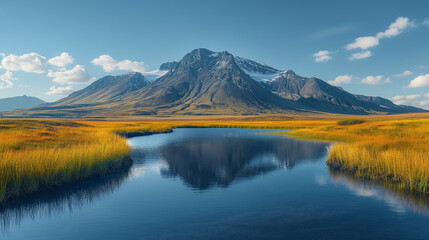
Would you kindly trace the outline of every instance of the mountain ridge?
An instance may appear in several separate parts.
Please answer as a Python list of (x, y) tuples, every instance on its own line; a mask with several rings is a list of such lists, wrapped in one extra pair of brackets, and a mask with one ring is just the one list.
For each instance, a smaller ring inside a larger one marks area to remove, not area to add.
[(9, 97), (0, 99), (0, 112), (7, 111), (9, 111), (19, 109), (24, 109), (34, 107), (43, 104), (44, 104), (48, 103), (38, 98), (24, 95), (23, 96)]
[(177, 115), (242, 115), (308, 113), (371, 114), (388, 114), (426, 111), (414, 107), (394, 105), (389, 99), (352, 94), (340, 88), (329, 84), (321, 79), (301, 77), (290, 70), (283, 71), (255, 61), (233, 55), (227, 51), (215, 52), (200, 47), (188, 53), (178, 62), (169, 62), (161, 65), (157, 78), (149, 80), (139, 73), (130, 73), (117, 76), (108, 76), (101, 78), (82, 90), (75, 92), (63, 99), (45, 106), (33, 108), (25, 111), (15, 111), (3, 115), (47, 117), (129, 116), (138, 115), (158, 115), (162, 116)]

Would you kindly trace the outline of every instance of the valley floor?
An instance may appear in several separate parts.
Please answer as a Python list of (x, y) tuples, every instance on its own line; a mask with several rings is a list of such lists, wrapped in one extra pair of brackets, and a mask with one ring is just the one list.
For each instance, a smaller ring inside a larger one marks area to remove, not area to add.
[[(291, 117), (280, 116), (232, 117), (167, 118), (125, 119), (102, 121), (29, 120), (0, 120), (0, 204), (19, 196), (49, 187), (58, 186), (90, 177), (104, 174), (129, 164), (128, 156), (130, 149), (126, 142), (126, 136), (170, 131), (174, 128), (183, 127), (217, 127), (282, 129), (293, 130), (284, 134), (300, 138), (316, 140), (333, 141), (338, 143), (332, 149), (327, 163), (333, 168), (352, 174), (359, 178), (371, 179), (393, 184), (398, 188), (425, 192), (429, 192), (429, 113), (380, 116), (352, 116), (330, 115)], [(359, 118), (359, 121), (339, 120)]]

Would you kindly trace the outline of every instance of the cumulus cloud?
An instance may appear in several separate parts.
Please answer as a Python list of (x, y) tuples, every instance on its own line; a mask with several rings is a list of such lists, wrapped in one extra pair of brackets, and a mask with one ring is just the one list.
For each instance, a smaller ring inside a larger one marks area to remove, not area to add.
[(74, 62), (74, 58), (72, 56), (65, 52), (64, 51), (61, 55), (54, 57), (48, 60), (47, 62), (52, 65), (59, 67), (64, 67), (73, 63)]
[(144, 62), (137, 62), (128, 60), (116, 61), (115, 59), (108, 55), (102, 55), (97, 58), (96, 58), (91, 62), (95, 65), (101, 66), (105, 72), (111, 72), (117, 70), (121, 70), (138, 72), (143, 73), (147, 72), (149, 68), (148, 67)]
[(4, 74), (0, 75), (0, 89), (9, 88), (11, 88), (13, 85), (13, 81), (16, 80), (12, 72), (8, 71), (7, 70)]
[[(406, 17), (398, 17), (388, 28), (387, 30), (378, 33), (374, 36), (369, 36), (359, 37), (355, 39), (353, 43), (347, 44), (345, 47), (346, 50), (350, 50), (359, 49), (364, 50), (375, 47), (375, 46), (379, 45), (379, 40), (385, 38), (390, 38), (398, 35), (408, 28), (416, 25)], [(351, 60), (367, 58), (373, 55), (368, 50), (367, 52), (363, 52), (351, 55), (353, 56), (349, 58)]]
[(392, 100), (395, 104), (400, 105), (409, 105), (427, 109), (429, 109), (429, 93), (423, 95), (418, 94), (403, 96), (396, 96), (392, 98)]
[(352, 54), (352, 56), (348, 59), (351, 60), (355, 60), (368, 58), (372, 56), (372, 55), (371, 51), (363, 51), (356, 53)]
[(365, 37), (359, 37), (354, 40), (356, 41), (345, 46), (346, 50), (351, 50), (359, 48), (363, 50), (374, 47), (378, 45), (379, 45), (379, 39), (375, 37), (369, 36)]
[(318, 52), (313, 55), (315, 63), (316, 62), (324, 62), (328, 61), (332, 59), (332, 55), (331, 57), (330, 54), (333, 54), (327, 50), (323, 50)]
[(353, 75), (340, 75), (336, 77), (335, 80), (331, 81), (328, 81), (328, 83), (332, 85), (337, 86), (341, 84), (346, 84), (350, 83), (353, 77), (351, 76)]
[(74, 91), (73, 87), (71, 86), (63, 87), (59, 87), (51, 86), (49, 91), (44, 94), (49, 95), (57, 95), (64, 96), (68, 95)]
[(404, 30), (407, 28), (414, 26), (415, 24), (406, 17), (398, 17), (389, 27), (388, 29), (383, 32), (381, 32), (377, 33), (377, 37), (378, 39), (383, 38), (388, 38), (399, 35)]
[(381, 83), (383, 79), (383, 76), (380, 75), (376, 76), (371, 75), (369, 76), (368, 76), (362, 79), (361, 82), (365, 84), (374, 85)]
[(46, 68), (46, 58), (36, 53), (30, 53), (28, 54), (24, 54), (20, 56), (14, 55), (16, 54), (11, 54), (3, 57), (1, 64), (2, 68), (9, 71), (21, 71), (28, 72), (41, 73), (45, 72)]
[(402, 73), (400, 74), (393, 75), (393, 77), (402, 77), (409, 76), (413, 74), (411, 71), (407, 70)]
[(81, 65), (76, 65), (73, 69), (69, 70), (55, 71), (57, 72), (51, 71), (49, 71), (47, 75), (48, 76), (53, 78), (53, 82), (55, 82), (63, 84), (85, 84), (93, 82), (96, 78), (90, 76), (85, 67)]
[(408, 86), (410, 88), (416, 88), (429, 86), (429, 74), (425, 74), (427, 75), (420, 75), (415, 78), (412, 80), (410, 82)]

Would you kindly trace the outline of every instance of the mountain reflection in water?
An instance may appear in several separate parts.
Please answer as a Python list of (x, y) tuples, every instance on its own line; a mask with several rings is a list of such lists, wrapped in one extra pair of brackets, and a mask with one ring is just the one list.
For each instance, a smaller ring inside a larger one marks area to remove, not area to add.
[(291, 169), (297, 164), (303, 161), (314, 161), (325, 155), (328, 144), (320, 142), (302, 141), (291, 138), (287, 138), (279, 136), (272, 137), (254, 136), (251, 138), (242, 137), (238, 138), (232, 137), (216, 137), (209, 136), (177, 142), (171, 142), (162, 146), (159, 150), (160, 154), (169, 166), (162, 170), (162, 175), (167, 177), (174, 176), (178, 176), (183, 179), (186, 184), (194, 188), (201, 190), (207, 189), (213, 186), (227, 187), (235, 180), (251, 178), (274, 170), (280, 168), (284, 168)]
[(16, 201), (0, 210), (1, 239), (197, 239), (281, 239), (287, 237), (294, 239), (342, 239), (346, 236), (352, 239), (428, 239), (428, 195), (396, 190), (394, 185), (372, 183), (328, 168), (325, 162), (330, 143), (297, 140), (269, 130), (241, 129), (175, 129), (173, 133), (131, 138), (133, 165), (128, 169), (102, 177), (90, 179), (80, 183), (32, 195)]

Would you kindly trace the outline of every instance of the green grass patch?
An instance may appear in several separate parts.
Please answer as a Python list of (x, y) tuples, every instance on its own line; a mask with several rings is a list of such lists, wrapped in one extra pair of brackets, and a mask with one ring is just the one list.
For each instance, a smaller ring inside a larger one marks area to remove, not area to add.
[(365, 123), (366, 121), (362, 119), (343, 119), (345, 120), (341, 120), (337, 122), (337, 125), (345, 126), (348, 125), (355, 125)]

